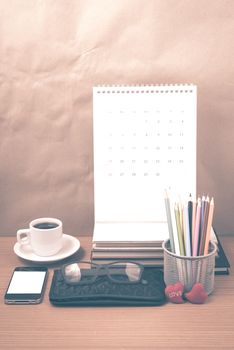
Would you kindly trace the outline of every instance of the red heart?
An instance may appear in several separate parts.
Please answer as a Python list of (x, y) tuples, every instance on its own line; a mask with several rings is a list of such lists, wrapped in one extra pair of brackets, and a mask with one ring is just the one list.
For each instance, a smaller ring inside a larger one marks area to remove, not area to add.
[(197, 283), (195, 284), (194, 284), (191, 291), (185, 294), (186, 299), (190, 301), (191, 303), (198, 304), (203, 304), (206, 300), (208, 298), (208, 294), (206, 293), (202, 284), (201, 283)]
[(179, 304), (184, 302), (183, 297), (182, 299), (183, 291), (184, 287), (181, 282), (177, 282), (176, 284), (172, 285), (172, 284), (167, 286), (165, 289), (165, 293), (167, 297), (171, 302)]

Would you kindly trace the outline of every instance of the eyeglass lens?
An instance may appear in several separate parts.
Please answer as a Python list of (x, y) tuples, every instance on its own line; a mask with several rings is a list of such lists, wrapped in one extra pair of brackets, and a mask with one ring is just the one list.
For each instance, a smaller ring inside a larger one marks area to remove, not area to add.
[(90, 263), (87, 263), (81, 262), (79, 263), (75, 263), (68, 265), (64, 268), (64, 274), (67, 281), (71, 283), (77, 283), (84, 282), (89, 283), (93, 281), (95, 279), (96, 275), (96, 270), (95, 266)]
[(141, 276), (141, 271), (142, 273), (140, 266), (134, 263), (128, 262), (120, 262), (118, 263), (114, 263), (109, 265), (108, 267), (108, 271), (109, 275), (113, 281), (120, 282), (126, 282), (130, 283), (133, 282), (137, 282), (140, 280)]

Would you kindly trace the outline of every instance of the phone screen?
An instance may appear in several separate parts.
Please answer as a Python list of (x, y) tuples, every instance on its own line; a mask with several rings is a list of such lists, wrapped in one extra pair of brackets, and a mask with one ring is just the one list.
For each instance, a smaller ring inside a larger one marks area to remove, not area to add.
[(23, 302), (28, 303), (33, 302), (33, 303), (41, 301), (42, 294), (44, 287), (47, 274), (47, 268), (26, 268), (21, 267), (15, 269), (11, 278), (7, 291), (5, 295), (5, 302), (18, 303)]
[(7, 293), (12, 294), (40, 294), (42, 291), (45, 275), (46, 275), (46, 271), (14, 271), (14, 273), (10, 284)]

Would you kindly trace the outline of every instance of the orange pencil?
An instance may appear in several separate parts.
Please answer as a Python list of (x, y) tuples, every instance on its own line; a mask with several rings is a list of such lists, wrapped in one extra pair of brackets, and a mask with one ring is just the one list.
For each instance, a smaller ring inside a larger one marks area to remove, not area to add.
[(208, 219), (206, 235), (206, 239), (205, 243), (204, 254), (206, 255), (208, 254), (209, 242), (210, 242), (211, 230), (213, 218), (214, 208), (214, 199), (212, 198), (210, 202), (209, 214)]

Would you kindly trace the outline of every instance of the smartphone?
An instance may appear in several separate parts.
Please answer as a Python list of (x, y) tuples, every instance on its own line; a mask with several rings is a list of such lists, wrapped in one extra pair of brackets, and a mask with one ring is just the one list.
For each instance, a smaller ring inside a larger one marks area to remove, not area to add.
[(48, 274), (48, 269), (45, 267), (16, 267), (11, 277), (4, 299), (6, 304), (38, 304), (42, 301)]

